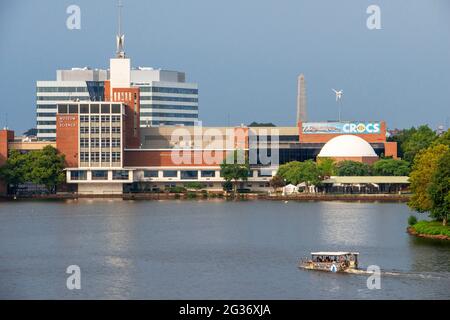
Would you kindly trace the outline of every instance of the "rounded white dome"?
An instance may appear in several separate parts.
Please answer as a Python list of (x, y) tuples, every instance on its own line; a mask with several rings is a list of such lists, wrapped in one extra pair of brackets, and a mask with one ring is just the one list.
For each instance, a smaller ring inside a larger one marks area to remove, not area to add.
[(329, 140), (322, 148), (318, 156), (319, 157), (377, 157), (377, 155), (372, 147), (368, 142), (361, 138), (357, 136), (353, 135), (340, 135)]

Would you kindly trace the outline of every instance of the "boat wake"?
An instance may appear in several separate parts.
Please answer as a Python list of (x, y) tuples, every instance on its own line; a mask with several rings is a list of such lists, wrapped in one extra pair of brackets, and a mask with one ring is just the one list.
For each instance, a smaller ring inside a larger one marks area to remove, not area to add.
[[(404, 277), (420, 279), (439, 280), (445, 280), (450, 281), (450, 273), (448, 272), (439, 273), (435, 272), (408, 272), (393, 270), (381, 270), (381, 275), (383, 276)], [(362, 269), (348, 269), (344, 271), (346, 273), (362, 275), (369, 275), (374, 274), (374, 271), (369, 271)]]

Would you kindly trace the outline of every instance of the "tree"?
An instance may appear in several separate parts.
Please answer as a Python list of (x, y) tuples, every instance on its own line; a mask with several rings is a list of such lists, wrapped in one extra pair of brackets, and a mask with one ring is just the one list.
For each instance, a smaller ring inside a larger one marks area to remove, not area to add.
[(447, 225), (448, 217), (450, 213), (450, 150), (448, 147), (447, 150), (439, 159), (437, 163), (436, 169), (433, 174), (431, 182), (427, 190), (431, 201), (431, 208), (430, 213), (433, 218), (437, 220), (442, 220), (444, 226)]
[(433, 145), (441, 144), (445, 145), (450, 146), (450, 129), (448, 129), (448, 130), (439, 136), (438, 137), (433, 143)]
[(409, 175), (410, 171), (410, 163), (404, 160), (388, 159), (382, 159), (374, 163), (372, 167), (372, 171), (373, 175), (386, 176), (405, 176)]
[(55, 192), (57, 185), (65, 181), (64, 166), (64, 156), (58, 154), (56, 149), (49, 145), (40, 150), (32, 151), (25, 154), (20, 154), (17, 150), (12, 150), (4, 166), (0, 170), (0, 177), (15, 188), (21, 183), (28, 182), (45, 185), (49, 192)]
[(398, 157), (403, 158), (404, 156), (404, 151), (402, 147), (404, 142), (410, 139), (411, 135), (415, 133), (418, 130), (414, 127), (409, 128), (411, 129), (405, 129), (401, 130), (396, 134), (392, 136), (387, 139), (389, 141), (397, 142), (398, 148), (398, 149), (397, 153)]
[(183, 186), (187, 189), (192, 189), (199, 190), (205, 188), (205, 185), (203, 183), (197, 182), (191, 182), (187, 183)]
[(327, 177), (328, 177), (332, 176), (336, 174), (336, 166), (335, 161), (331, 158), (319, 158), (317, 162), (317, 167), (319, 171), (322, 180)]
[(26, 155), (22, 154), (16, 150), (11, 150), (8, 158), (6, 162), (0, 169), (0, 178), (15, 189), (16, 189), (18, 185), (25, 182), (25, 171)]
[[(250, 173), (248, 158), (244, 153), (244, 150), (235, 150), (232, 154), (228, 156), (226, 160), (221, 165), (221, 176), (227, 181), (233, 182), (233, 190), (235, 194), (237, 192), (237, 188), (239, 181), (246, 181)], [(243, 163), (240, 163), (242, 158), (244, 159)]]
[(321, 180), (320, 173), (316, 163), (312, 160), (306, 160), (308, 161), (301, 162), (295, 161), (287, 163), (279, 167), (277, 175), (285, 179), (289, 183), (296, 185), (303, 182), (307, 185), (305, 186), (315, 185), (319, 184)]
[(364, 163), (348, 160), (343, 160), (345, 161), (340, 161), (336, 166), (336, 172), (338, 176), (366, 176), (370, 175), (370, 166)]
[(436, 138), (436, 133), (430, 128), (426, 125), (422, 125), (414, 132), (401, 144), (401, 148), (403, 152), (403, 156), (404, 160), (411, 162), (413, 161), (417, 153), (421, 150), (428, 148), (433, 142)]
[(408, 204), (413, 209), (419, 212), (426, 212), (431, 210), (433, 206), (433, 202), (428, 191), (432, 183), (433, 176), (437, 168), (439, 159), (450, 149), (447, 145), (439, 145), (433, 146), (421, 151), (416, 155), (410, 175), (410, 188), (413, 194)]
[(273, 188), (276, 193), (277, 189), (284, 187), (286, 183), (285, 184), (285, 180), (280, 176), (276, 175), (269, 181), (269, 185)]

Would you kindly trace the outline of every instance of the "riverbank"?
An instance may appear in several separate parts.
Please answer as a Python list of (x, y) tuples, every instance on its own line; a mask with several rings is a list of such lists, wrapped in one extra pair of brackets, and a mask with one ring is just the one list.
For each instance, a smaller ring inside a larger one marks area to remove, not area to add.
[(412, 235), (418, 237), (434, 239), (443, 240), (450, 240), (450, 226), (443, 226), (441, 222), (435, 221), (421, 221), (407, 228), (407, 232)]
[(235, 197), (231, 194), (217, 193), (191, 192), (185, 193), (135, 193), (113, 194), (105, 194), (97, 195), (83, 194), (65, 193), (45, 195), (11, 196), (5, 196), (1, 199), (8, 200), (41, 199), (50, 200), (67, 199), (90, 198), (120, 198), (126, 200), (167, 200), (180, 199), (184, 200), (195, 199), (216, 199), (221, 198), (225, 199), (248, 200), (260, 200), (289, 201), (328, 201), (367, 202), (407, 202), (411, 196), (407, 194), (325, 194), (303, 193), (285, 196), (279, 195), (271, 195), (264, 193), (244, 193), (240, 194)]

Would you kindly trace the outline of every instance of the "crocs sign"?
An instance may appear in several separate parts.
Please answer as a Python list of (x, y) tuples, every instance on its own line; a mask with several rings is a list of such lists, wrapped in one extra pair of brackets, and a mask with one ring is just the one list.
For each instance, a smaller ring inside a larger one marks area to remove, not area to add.
[(307, 122), (302, 124), (302, 130), (304, 134), (377, 134), (381, 132), (381, 126), (380, 122), (344, 122), (346, 123), (338, 122)]

